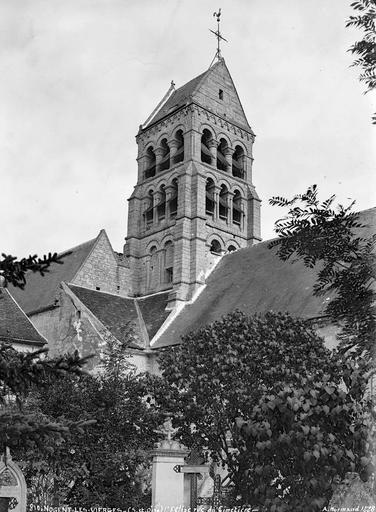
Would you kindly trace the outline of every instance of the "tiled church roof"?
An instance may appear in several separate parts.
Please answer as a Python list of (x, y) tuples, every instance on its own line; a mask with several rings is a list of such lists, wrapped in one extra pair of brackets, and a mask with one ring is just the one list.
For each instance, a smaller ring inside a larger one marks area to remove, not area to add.
[[(143, 333), (146, 328), (149, 339), (151, 339), (167, 317), (169, 313), (165, 311), (167, 303), (168, 292), (157, 294), (141, 299), (120, 297), (115, 295), (100, 291), (93, 290), (73, 285), (68, 285), (70, 289), (75, 295), (91, 312), (120, 342), (126, 342), (129, 338), (130, 328), (139, 343), (133, 343), (131, 346), (135, 347), (140, 345), (145, 346), (147, 342)], [(137, 310), (136, 301), (140, 309), (140, 316)]]
[(35, 328), (16, 302), (12, 297), (8, 290), (4, 288), (0, 288), (0, 341), (6, 341), (19, 344), (34, 345), (37, 347), (43, 346), (47, 343), (45, 339)]
[[(239, 250), (224, 256), (207, 280), (205, 287), (193, 304), (185, 306), (176, 318), (152, 346), (152, 348), (160, 348), (180, 343), (181, 336), (219, 319), (238, 308), (248, 314), (276, 311), (288, 312), (293, 315), (308, 319), (322, 317), (326, 302), (331, 299), (325, 296), (317, 297), (313, 296), (312, 291), (316, 276), (315, 271), (304, 266), (300, 259), (295, 263), (281, 261), (276, 254), (276, 249), (268, 249), (269, 240), (251, 247)], [(370, 227), (365, 231), (364, 236), (375, 232), (376, 222), (376, 208), (360, 212), (360, 221)]]
[(207, 97), (207, 91), (208, 87), (211, 89), (222, 85), (218, 82), (219, 76), (222, 81), (225, 78), (231, 85), (235, 100), (239, 104), (242, 114), (238, 116), (234, 116), (234, 114), (231, 110), (226, 113), (219, 114), (235, 124), (241, 126), (247, 130), (252, 131), (247, 120), (233, 81), (224, 60), (222, 58), (204, 72), (174, 91), (164, 104), (158, 110), (151, 120), (146, 123), (145, 129), (158, 122), (166, 116), (171, 114), (180, 108), (193, 102), (197, 103), (207, 110), (212, 111), (216, 114), (218, 114), (217, 108), (213, 108), (211, 101), (207, 102), (203, 97)]
[(12, 295), (20, 305), (23, 310), (28, 314), (34, 311), (53, 305), (59, 291), (61, 281), (69, 282), (72, 280), (92, 249), (97, 239), (97, 237), (89, 241), (62, 253), (67, 255), (63, 258), (63, 264), (54, 263), (49, 267), (49, 271), (42, 276), (38, 273), (34, 273), (30, 271), (26, 274), (27, 285), (23, 290), (12, 286), (8, 286)]
[(140, 298), (136, 299), (140, 308), (148, 333), (150, 341), (154, 337), (156, 333), (169, 315), (170, 311), (165, 311), (168, 296), (169, 292), (159, 293), (148, 297)]
[(191, 80), (181, 87), (174, 91), (174, 92), (168, 99), (164, 105), (160, 108), (156, 114), (150, 121), (147, 125), (148, 126), (157, 122), (167, 115), (171, 113), (181, 107), (187, 104), (191, 96), (202, 79), (208, 72), (208, 70)]

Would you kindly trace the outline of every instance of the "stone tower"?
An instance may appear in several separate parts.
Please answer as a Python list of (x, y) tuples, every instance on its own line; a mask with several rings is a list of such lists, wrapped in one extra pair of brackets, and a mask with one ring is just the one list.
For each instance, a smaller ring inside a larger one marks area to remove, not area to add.
[(224, 253), (252, 245), (260, 240), (260, 203), (252, 179), (252, 148), (255, 136), (247, 120), (231, 77), (224, 60), (220, 59), (206, 71), (177, 90), (172, 85), (167, 95), (139, 131), (136, 138), (138, 146), (138, 181), (129, 200), (128, 233), (124, 250), (131, 269), (133, 295), (145, 295), (170, 289), (168, 307), (172, 308), (180, 302), (190, 300), (199, 287), (205, 283), (205, 275), (212, 265)]

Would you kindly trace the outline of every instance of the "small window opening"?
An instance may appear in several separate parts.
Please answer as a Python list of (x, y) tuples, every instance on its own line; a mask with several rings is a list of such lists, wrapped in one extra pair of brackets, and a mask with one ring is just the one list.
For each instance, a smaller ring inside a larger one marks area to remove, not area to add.
[(178, 146), (175, 154), (173, 158), (173, 163), (175, 164), (184, 161), (184, 139), (182, 130), (178, 130), (178, 131), (175, 136), (175, 137), (178, 142)]
[(227, 169), (228, 164), (224, 153), (228, 146), (227, 142), (222, 138), (217, 148), (217, 167), (219, 170), (226, 171)]
[(240, 146), (236, 146), (232, 159), (232, 173), (234, 177), (238, 177), (239, 178), (244, 179), (245, 175), (244, 165), (245, 161), (245, 157), (244, 150)]
[(222, 184), (219, 196), (219, 217), (224, 220), (227, 220), (228, 214), (228, 205), (227, 201), (228, 191), (226, 186)]
[(144, 213), (146, 224), (148, 226), (153, 223), (153, 192), (150, 190), (148, 194), (147, 201), (147, 207)]
[(241, 197), (240, 192), (236, 189), (233, 199), (233, 212), (232, 210), (233, 223), (239, 226), (241, 225), (242, 212), (241, 203)]
[(157, 204), (157, 208), (158, 220), (160, 221), (165, 219), (166, 213), (166, 194), (164, 186), (161, 186), (160, 193), (160, 200), (158, 206)]
[(223, 90), (221, 89), (219, 89), (219, 99), (222, 100), (223, 100)]
[(207, 216), (208, 215), (209, 215), (213, 216), (215, 207), (214, 192), (214, 183), (212, 179), (208, 178), (206, 184), (206, 203), (205, 207)]
[(147, 159), (147, 161), (145, 173), (145, 179), (147, 179), (151, 177), (154, 177), (156, 172), (156, 158), (152, 147), (149, 147), (146, 153)]
[(173, 268), (167, 268), (165, 269), (166, 275), (166, 283), (172, 283), (173, 281)]
[(165, 276), (164, 281), (167, 283), (172, 283), (173, 281), (173, 271), (174, 249), (173, 242), (169, 241), (165, 243), (164, 252), (164, 262)]
[(159, 172), (169, 169), (170, 165), (170, 149), (167, 143), (167, 139), (163, 139), (161, 145), (163, 149), (163, 153), (159, 168)]
[(231, 244), (228, 248), (228, 252), (230, 252), (228, 253), (236, 251), (236, 247), (232, 245)]
[(217, 254), (221, 254), (221, 246), (218, 240), (214, 239), (211, 243), (210, 250), (210, 252)]
[(121, 286), (117, 285), (117, 290), (120, 291), (120, 287)]
[(99, 291), (100, 291), (100, 287), (96, 287), (96, 290)]
[(205, 163), (210, 164), (212, 163), (212, 158), (211, 153), (209, 147), (209, 143), (212, 139), (212, 136), (209, 130), (205, 129), (204, 128), (203, 134), (201, 138), (201, 161)]
[(175, 218), (177, 214), (178, 204), (178, 184), (176, 179), (174, 179), (172, 183), (174, 187), (172, 191), (172, 194), (170, 198), (169, 205), (170, 214), (170, 218)]

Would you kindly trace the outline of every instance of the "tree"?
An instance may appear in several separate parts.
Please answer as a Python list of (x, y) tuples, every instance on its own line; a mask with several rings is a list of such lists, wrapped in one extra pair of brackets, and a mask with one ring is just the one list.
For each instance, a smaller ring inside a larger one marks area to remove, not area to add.
[(24, 410), (24, 401), (34, 387), (49, 388), (53, 383), (67, 375), (80, 375), (87, 358), (80, 358), (77, 353), (52, 359), (41, 358), (48, 350), (43, 349), (27, 354), (19, 352), (8, 343), (0, 343), (0, 448), (3, 453), (6, 446), (13, 448), (21, 446), (42, 446), (50, 437), (56, 443), (60, 442), (64, 436), (69, 434), (71, 429), (81, 428), (84, 423), (80, 421), (72, 422), (55, 422), (47, 417), (40, 417), (33, 413)]
[[(363, 38), (359, 41), (355, 42), (349, 51), (354, 55), (358, 57), (351, 65), (359, 67), (362, 71), (359, 78), (366, 86), (366, 93), (376, 89), (376, 34), (375, 30), (376, 14), (376, 0), (358, 0), (350, 4), (357, 13), (355, 16), (350, 16), (346, 24), (347, 27), (354, 27), (364, 31)], [(376, 113), (372, 118), (373, 124), (376, 124)]]
[[(258, 504), (270, 510), (320, 510), (311, 503), (320, 497), (328, 498), (336, 476), (340, 477), (353, 467), (369, 467), (365, 426), (362, 427), (364, 408), (360, 403), (362, 380), (347, 379), (349, 387), (341, 391), (341, 381), (347, 377), (348, 366), (342, 366), (334, 354), (325, 348), (323, 340), (303, 321), (281, 313), (270, 313), (249, 317), (237, 311), (214, 323), (184, 337), (181, 345), (163, 354), (160, 364), (163, 371), (164, 387), (162, 391), (155, 387), (156, 399), (171, 411), (177, 425), (181, 427), (181, 438), (187, 445), (198, 444), (228, 469), (228, 475), (233, 487), (233, 497), (241, 505)], [(354, 443), (352, 428), (357, 432), (358, 440)]]
[(318, 269), (316, 282), (313, 291), (315, 295), (325, 295), (330, 298), (325, 310), (328, 319), (339, 327), (340, 348), (350, 357), (357, 357), (359, 364), (365, 364), (364, 370), (373, 365), (375, 354), (374, 336), (376, 329), (375, 306), (375, 251), (376, 235), (365, 235), (365, 226), (359, 219), (359, 214), (352, 211), (353, 203), (346, 207), (340, 205), (333, 207), (335, 195), (322, 202), (319, 201), (317, 185), (313, 185), (303, 194), (299, 194), (290, 199), (275, 196), (268, 201), (273, 205), (289, 208), (287, 215), (276, 222), (275, 230), (280, 237), (269, 244), (270, 248), (277, 247), (277, 254), (283, 261), (300, 259), (309, 267)]
[[(0, 348), (0, 451), (4, 451), (6, 446), (16, 449), (22, 447), (41, 447), (50, 441), (58, 444), (75, 429), (80, 429), (89, 422), (79, 420), (72, 422), (56, 422), (45, 416), (35, 414), (31, 411), (24, 411), (24, 402), (31, 390), (37, 387), (48, 387), (65, 375), (81, 375), (84, 366), (88, 358), (82, 358), (76, 353), (52, 359), (46, 359), (47, 349), (42, 349), (27, 354), (16, 351), (9, 343), (1, 342)], [(50, 253), (40, 258), (35, 255), (19, 260), (14, 256), (3, 254), (0, 260), (0, 277), (6, 285), (10, 283), (22, 289), (26, 283), (26, 271), (38, 272), (42, 275), (49, 270), (50, 264), (55, 263), (62, 264), (62, 256)]]
[(38, 272), (43, 276), (48, 271), (52, 263), (62, 264), (63, 263), (62, 259), (70, 253), (66, 253), (63, 255), (59, 255), (56, 253), (45, 255), (41, 258), (35, 255), (20, 259), (14, 256), (2, 253), (0, 261), (0, 277), (2, 276), (5, 280), (5, 286), (9, 283), (16, 287), (24, 288), (26, 281), (25, 275), (27, 271)]
[(132, 507), (137, 508), (150, 506), (150, 451), (158, 437), (155, 431), (163, 420), (159, 412), (151, 407), (145, 397), (145, 385), (142, 375), (137, 375), (125, 355), (125, 348), (114, 342), (108, 345), (102, 367), (95, 375), (81, 375), (60, 379), (47, 388), (39, 388), (31, 395), (28, 406), (36, 413), (58, 422), (65, 421), (74, 423), (95, 418), (96, 422), (86, 427), (84, 432), (77, 430), (51, 450), (48, 445), (42, 450), (29, 449), (18, 452), (34, 504), (60, 506), (65, 504), (83, 507)]

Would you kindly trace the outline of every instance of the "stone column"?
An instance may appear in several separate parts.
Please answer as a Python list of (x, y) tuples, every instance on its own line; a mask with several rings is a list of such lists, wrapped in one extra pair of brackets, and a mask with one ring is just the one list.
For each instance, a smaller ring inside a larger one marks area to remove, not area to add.
[(173, 440), (172, 437), (177, 430), (172, 428), (171, 420), (167, 420), (160, 432), (165, 434), (166, 439), (158, 443), (156, 448), (152, 453), (153, 458), (152, 479), (152, 506), (157, 510), (165, 511), (172, 510), (172, 507), (184, 507), (184, 474), (174, 471), (175, 466), (185, 465), (184, 458), (188, 455), (189, 451), (182, 445), (178, 442)]
[(166, 197), (166, 220), (169, 219), (170, 219), (170, 200), (175, 189), (176, 188), (172, 185), (168, 185), (165, 187)]
[(216, 166), (217, 158), (217, 150), (218, 142), (214, 139), (210, 139), (212, 140), (208, 141), (208, 146), (211, 153), (211, 165)]
[(246, 155), (245, 154), (242, 158), (244, 173), (244, 179), (249, 183), (247, 184), (252, 185), (252, 172), (253, 158)]
[(227, 203), (228, 209), (227, 220), (228, 224), (232, 225), (233, 219), (233, 201), (234, 193), (230, 192), (228, 192), (227, 195)]
[(214, 186), (214, 194), (213, 192), (214, 200), (214, 221), (218, 221), (219, 219), (219, 195), (221, 188), (218, 186)]
[(232, 157), (235, 150), (233, 148), (229, 147), (226, 147), (223, 152), (225, 156), (227, 165), (226, 168), (226, 172), (232, 174)]
[(165, 152), (165, 149), (162, 147), (158, 147), (156, 148), (155, 148), (154, 152), (156, 159), (156, 174), (160, 171), (160, 167), (164, 152)]
[(153, 197), (153, 224), (155, 224), (158, 222), (158, 218), (157, 205), (159, 204), (160, 200), (160, 193), (159, 191), (155, 191), (153, 194), (152, 199)]
[(144, 181), (145, 177), (145, 171), (147, 167), (147, 165), (148, 159), (146, 155), (142, 155), (136, 159), (138, 163), (138, 183)]
[(174, 160), (173, 160), (179, 145), (179, 141), (175, 139), (172, 139), (168, 141), (168, 145), (170, 149), (170, 168), (173, 164), (174, 166)]

